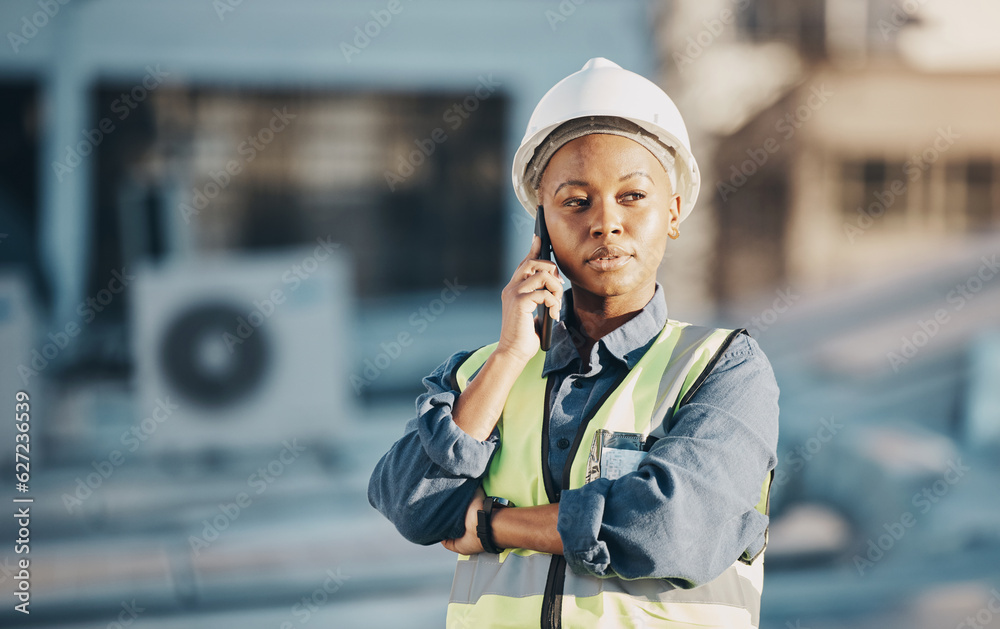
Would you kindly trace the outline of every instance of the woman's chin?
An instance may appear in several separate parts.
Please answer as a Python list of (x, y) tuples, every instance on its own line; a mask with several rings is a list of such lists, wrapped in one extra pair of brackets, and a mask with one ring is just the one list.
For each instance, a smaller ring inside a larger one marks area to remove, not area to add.
[(646, 283), (628, 273), (620, 272), (601, 272), (595, 276), (586, 273), (577, 280), (570, 278), (575, 294), (580, 290), (601, 298), (608, 298), (625, 296), (642, 289)]

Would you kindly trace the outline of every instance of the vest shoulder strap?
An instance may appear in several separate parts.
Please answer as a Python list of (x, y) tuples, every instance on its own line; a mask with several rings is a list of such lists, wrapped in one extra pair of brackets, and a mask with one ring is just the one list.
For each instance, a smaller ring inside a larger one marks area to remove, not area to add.
[(707, 378), (723, 354), (740, 334), (745, 334), (749, 336), (749, 332), (744, 328), (738, 328), (731, 331), (718, 348), (708, 363), (680, 401), (680, 405), (687, 404)]

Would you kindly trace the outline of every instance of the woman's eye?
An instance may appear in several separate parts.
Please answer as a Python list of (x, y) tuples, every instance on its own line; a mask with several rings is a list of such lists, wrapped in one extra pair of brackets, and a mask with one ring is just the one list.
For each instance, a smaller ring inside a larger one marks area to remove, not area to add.
[(570, 198), (565, 201), (564, 205), (568, 207), (586, 207), (589, 203), (588, 199), (584, 198)]
[(630, 192), (623, 195), (622, 199), (625, 201), (637, 201), (642, 199), (646, 197), (644, 193), (636, 191)]

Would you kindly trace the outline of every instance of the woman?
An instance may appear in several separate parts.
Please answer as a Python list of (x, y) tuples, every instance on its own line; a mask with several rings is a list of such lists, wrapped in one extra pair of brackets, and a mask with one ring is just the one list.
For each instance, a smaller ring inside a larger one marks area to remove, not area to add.
[[(654, 84), (604, 59), (594, 59), (549, 90), (536, 107), (513, 166), (514, 187), (526, 211), (543, 210), (556, 262), (538, 259), (542, 246), (538, 235), (502, 293), (502, 325), (498, 342), (473, 352), (457, 352), (423, 381), (428, 391), (417, 400), (418, 415), (373, 471), (368, 498), (411, 542), (441, 544), (460, 555), (448, 611), (449, 627), (746, 627), (758, 625), (770, 477), (777, 462), (778, 388), (766, 357), (745, 331), (704, 328), (668, 319), (664, 293), (655, 276), (669, 239), (679, 237), (679, 224), (692, 210), (700, 182), (682, 118), (670, 98)], [(550, 350), (541, 351), (534, 312), (541, 306), (555, 319)], [(572, 288), (563, 295), (564, 274)]]

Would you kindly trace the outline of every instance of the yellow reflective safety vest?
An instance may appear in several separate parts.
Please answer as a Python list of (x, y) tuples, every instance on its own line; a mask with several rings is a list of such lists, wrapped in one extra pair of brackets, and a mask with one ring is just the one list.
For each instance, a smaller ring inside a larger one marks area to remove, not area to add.
[[(661, 578), (626, 579), (574, 574), (563, 557), (514, 547), (496, 555), (488, 553), (459, 557), (448, 608), (446, 627), (474, 629), (508, 627), (576, 628), (715, 627), (730, 629), (759, 626), (759, 612), (763, 578), (763, 549), (752, 557), (746, 552), (713, 581), (691, 588), (680, 588)], [(563, 490), (583, 487), (593, 466), (591, 447), (598, 430), (636, 433), (657, 438), (666, 436), (673, 413), (691, 398), (731, 341), (746, 330), (714, 329), (668, 320), (652, 346), (595, 410), (580, 423), (561, 481)], [(509, 394), (499, 423), (500, 441), (483, 481), (485, 493), (510, 499), (518, 507), (548, 504), (558, 501), (558, 493), (547, 473), (549, 396), (551, 382), (542, 376), (546, 352), (539, 351), (527, 364)], [(497, 346), (493, 344), (473, 352), (453, 373), (453, 383), (461, 393)], [(767, 515), (771, 472), (763, 481), (757, 510)]]

